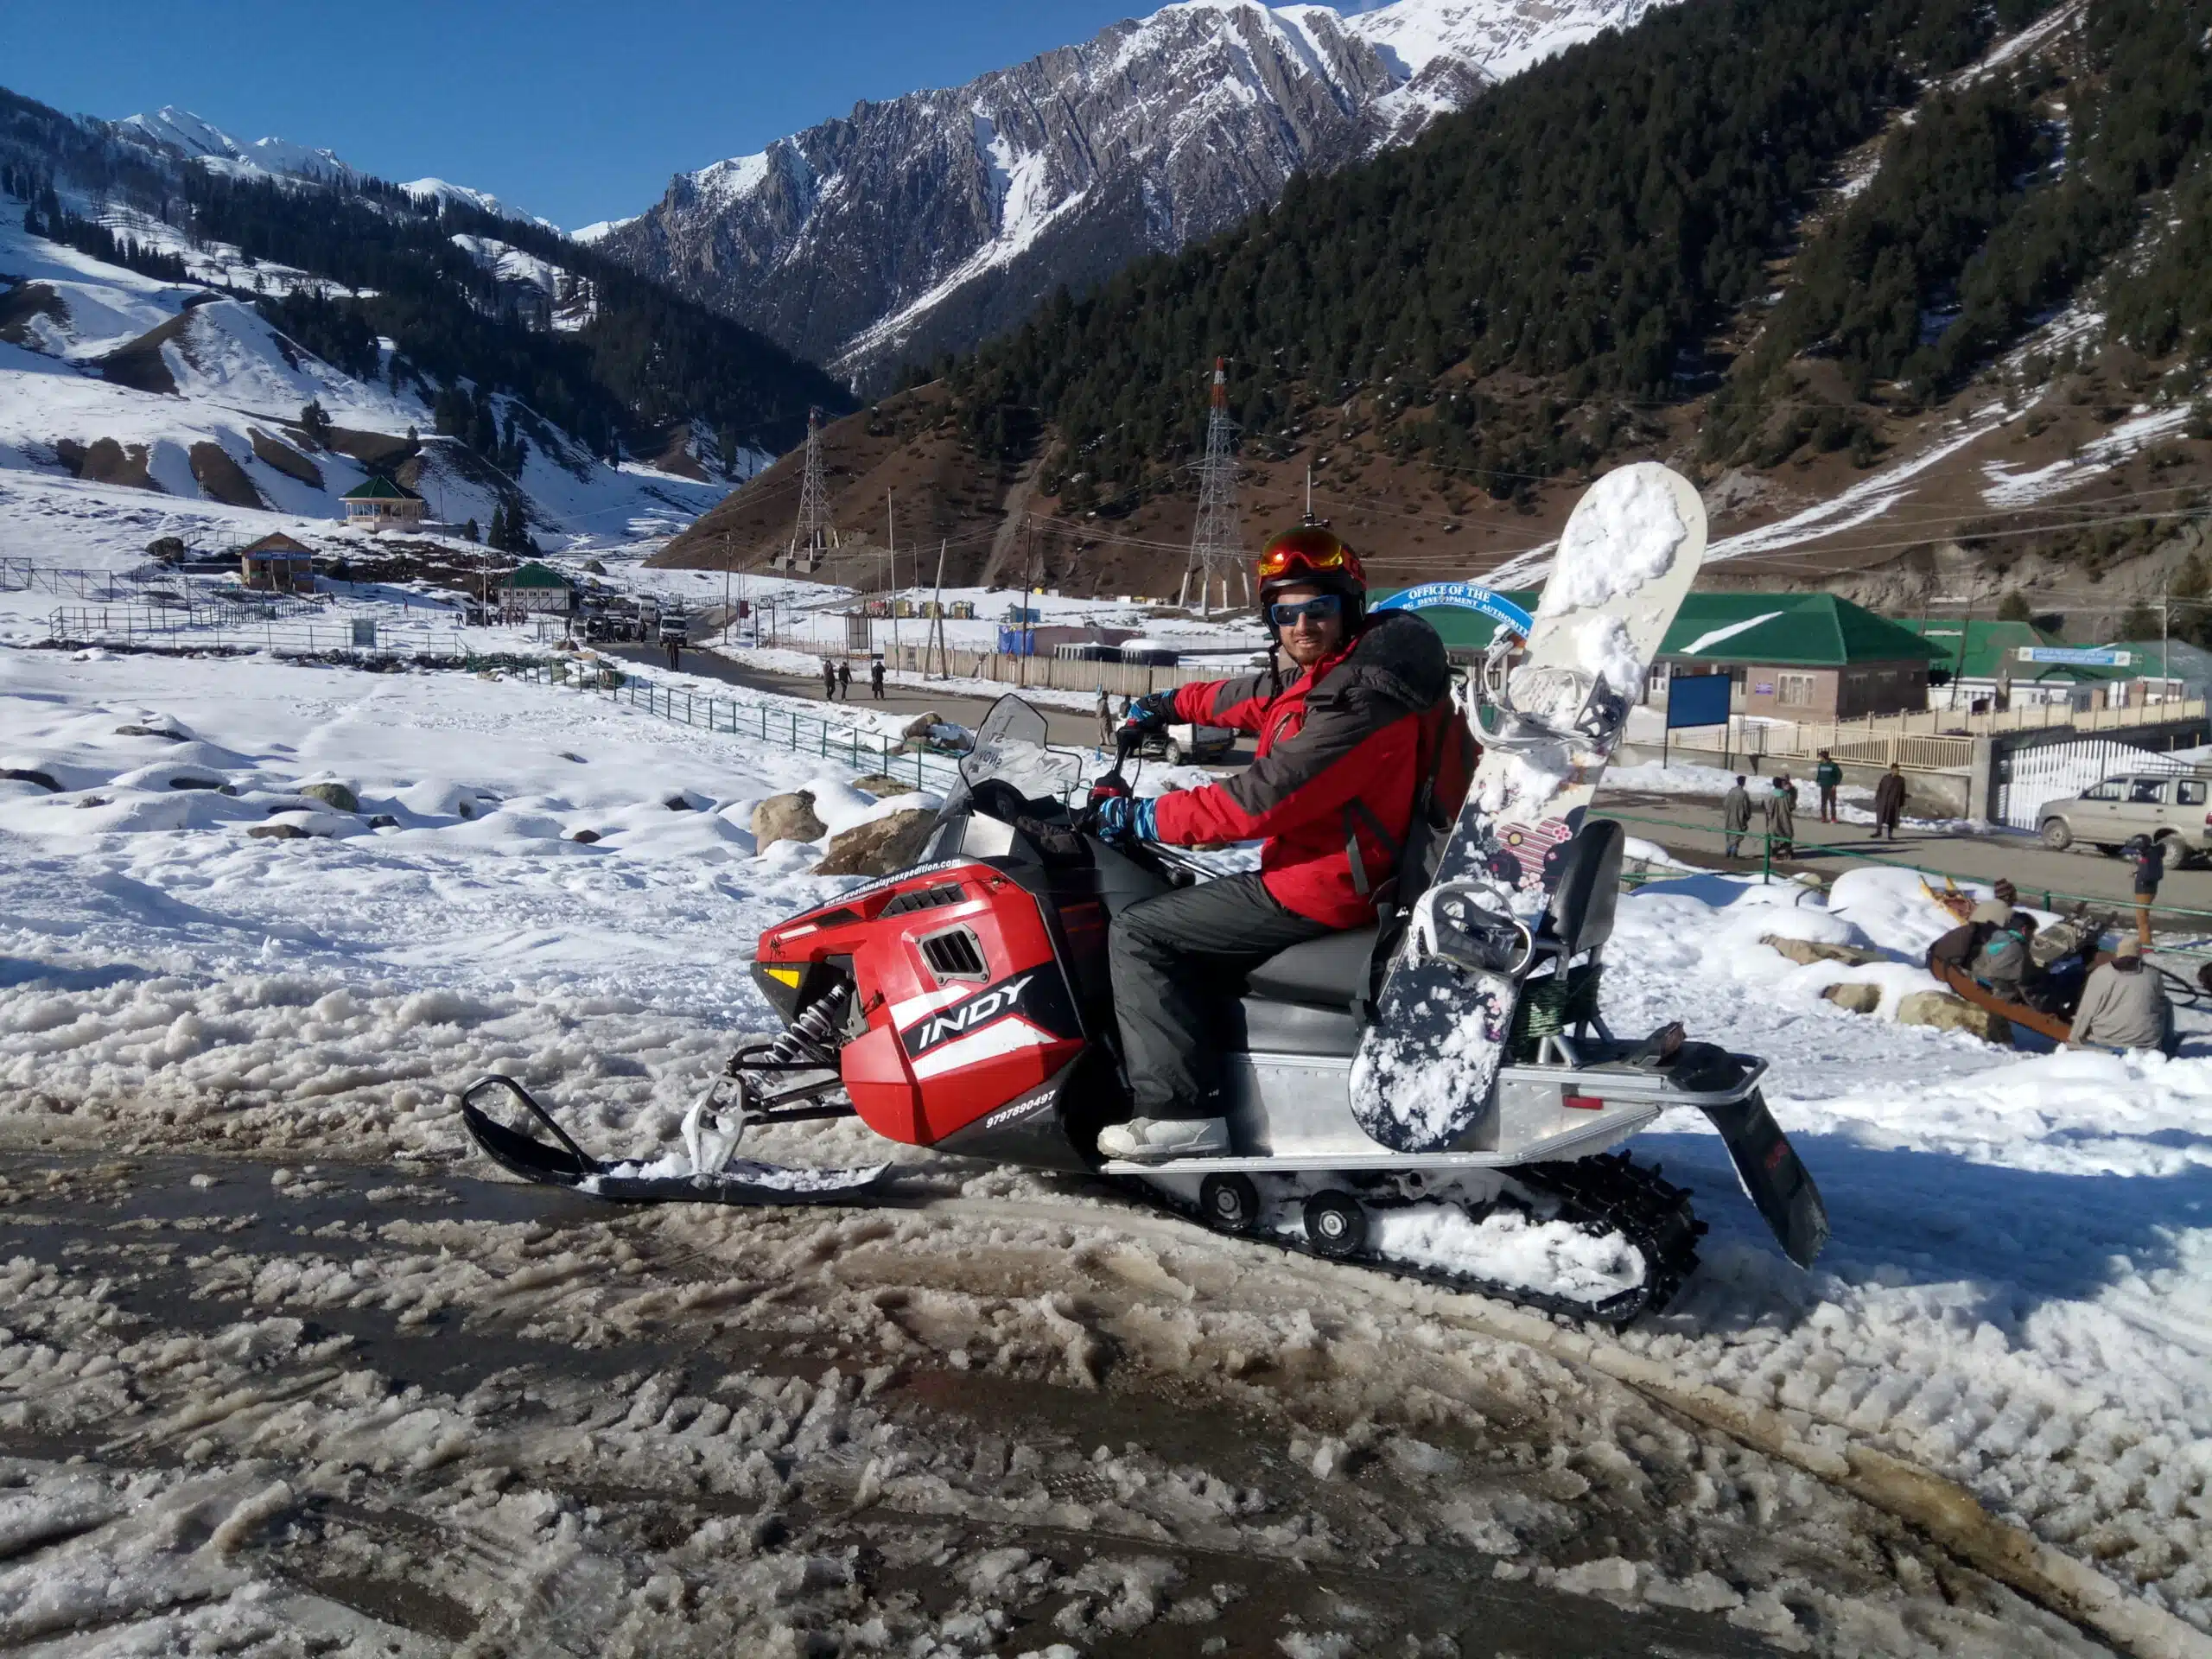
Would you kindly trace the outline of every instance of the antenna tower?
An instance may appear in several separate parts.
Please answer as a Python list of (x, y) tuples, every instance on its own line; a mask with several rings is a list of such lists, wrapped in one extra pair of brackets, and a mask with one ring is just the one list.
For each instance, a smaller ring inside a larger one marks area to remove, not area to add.
[(1229, 580), (1232, 571), (1240, 582), (1246, 604), (1251, 601), (1249, 573), (1245, 562), (1236, 495), (1236, 465), (1233, 449), (1236, 426), (1228, 415), (1225, 360), (1217, 357), (1214, 369), (1205, 454), (1200, 467), (1200, 498), (1179, 602), (1187, 608), (1193, 581), (1198, 583), (1201, 615), (1210, 616), (1215, 582), (1219, 578), (1224, 607), (1229, 604)]
[(795, 529), (783, 556), (776, 562), (785, 568), (810, 572), (816, 570), (828, 554), (839, 545), (839, 537), (832, 522), (820, 444), (819, 409), (810, 409), (801, 494)]

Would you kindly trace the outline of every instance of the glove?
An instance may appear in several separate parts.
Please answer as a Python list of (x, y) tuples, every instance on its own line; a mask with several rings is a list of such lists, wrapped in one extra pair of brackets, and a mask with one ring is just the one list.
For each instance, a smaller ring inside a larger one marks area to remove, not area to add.
[(1153, 800), (1139, 800), (1128, 796), (1113, 796), (1096, 803), (1093, 820), (1094, 832), (1108, 842), (1156, 839), (1156, 808)]
[(1125, 730), (1145, 733), (1160, 730), (1175, 721), (1174, 694), (1171, 692), (1157, 692), (1138, 700), (1133, 704), (1124, 727)]

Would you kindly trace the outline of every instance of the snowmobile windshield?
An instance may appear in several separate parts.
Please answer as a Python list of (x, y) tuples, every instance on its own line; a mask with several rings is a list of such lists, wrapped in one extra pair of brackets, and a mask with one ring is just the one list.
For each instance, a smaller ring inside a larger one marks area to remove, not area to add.
[[(987, 779), (997, 779), (1030, 799), (1064, 799), (1083, 782), (1081, 760), (1073, 753), (1050, 747), (1048, 722), (1038, 710), (1018, 696), (1007, 696), (997, 702), (977, 730), (973, 747), (959, 765), (965, 796)], [(957, 802), (948, 800), (946, 810), (952, 810)]]

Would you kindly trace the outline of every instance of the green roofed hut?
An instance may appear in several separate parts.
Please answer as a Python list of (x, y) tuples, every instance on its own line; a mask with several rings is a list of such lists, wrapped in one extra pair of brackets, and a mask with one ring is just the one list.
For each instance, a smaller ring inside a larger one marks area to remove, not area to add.
[(539, 562), (525, 562), (503, 579), (497, 590), (499, 610), (504, 618), (514, 621), (532, 614), (567, 615), (576, 607), (576, 585), (567, 576)]
[[(1662, 644), (1643, 700), (1662, 702), (1671, 676), (1726, 673), (1732, 678), (1732, 713), (1783, 720), (1827, 721), (1923, 710), (1927, 707), (1931, 647), (1912, 631), (1832, 594), (1693, 593), (1687, 595)], [(1497, 625), (1479, 612), (1429, 608), (1421, 613), (1437, 627), (1454, 660), (1473, 662), (1488, 645)], [(1504, 596), (1533, 611), (1541, 592), (1511, 591)]]
[(2125, 684), (2142, 671), (2137, 668), (2022, 661), (2022, 651), (2061, 645), (2063, 642), (2026, 621), (1944, 618), (1909, 620), (1899, 624), (1918, 633), (1936, 654), (1933, 666), (1948, 672), (1950, 683), (1936, 696), (1938, 703), (1966, 710), (2056, 704), (2079, 710), (2124, 705), (2130, 700)]
[(340, 497), (349, 527), (363, 527), (373, 534), (388, 528), (418, 528), (426, 518), (427, 507), (423, 498), (385, 475), (373, 475)]

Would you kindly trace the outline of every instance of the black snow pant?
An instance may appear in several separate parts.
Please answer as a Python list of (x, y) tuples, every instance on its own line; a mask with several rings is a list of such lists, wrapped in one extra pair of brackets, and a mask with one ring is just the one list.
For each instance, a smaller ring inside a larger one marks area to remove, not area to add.
[(1211, 880), (1145, 900), (1122, 912), (1111, 924), (1109, 950), (1112, 987), (1136, 1116), (1184, 1120), (1220, 1116), (1221, 1058), (1230, 1039), (1230, 1018), (1249, 971), (1284, 948), (1335, 931), (1286, 908), (1265, 890), (1261, 875), (1255, 873)]

